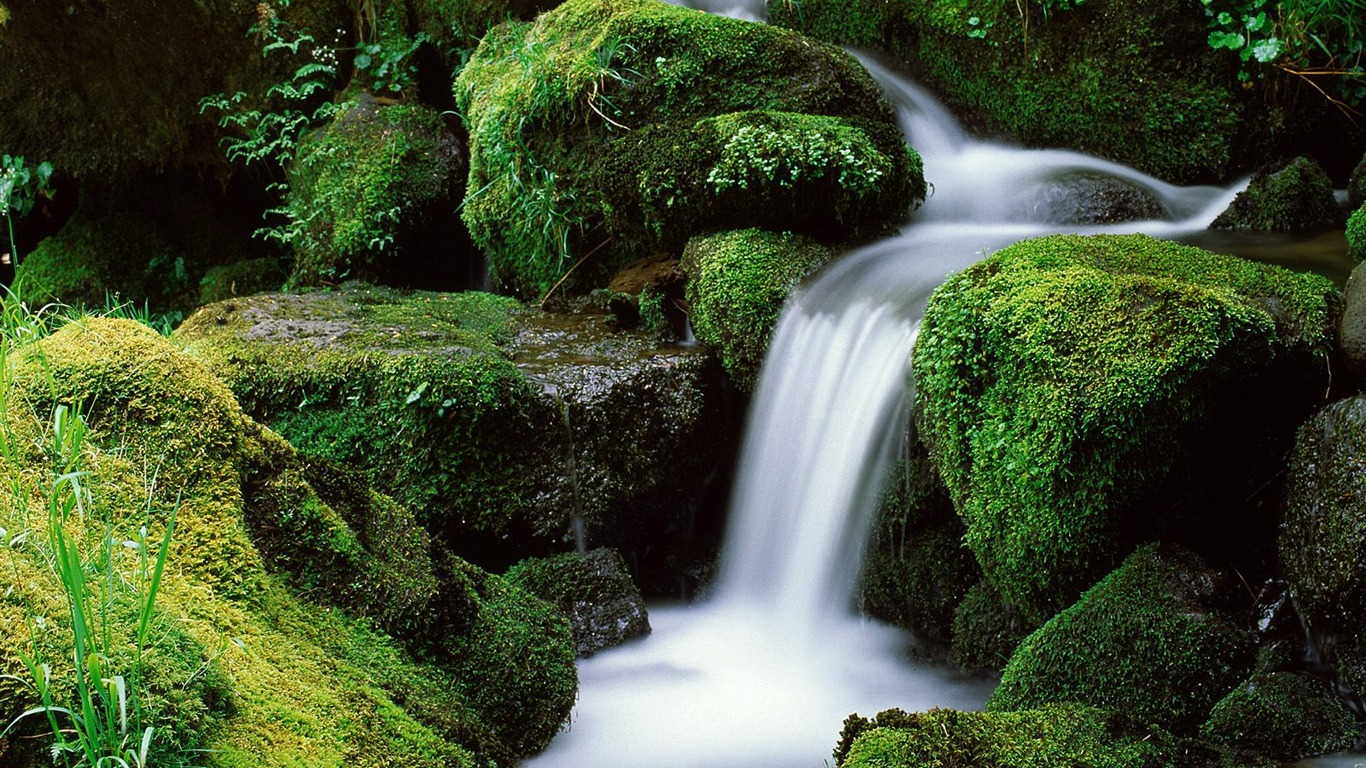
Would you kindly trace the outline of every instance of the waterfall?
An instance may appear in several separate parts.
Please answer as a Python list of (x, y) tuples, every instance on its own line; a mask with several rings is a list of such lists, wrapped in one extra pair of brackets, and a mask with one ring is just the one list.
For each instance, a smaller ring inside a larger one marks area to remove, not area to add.
[[(906, 659), (907, 637), (897, 630), (859, 618), (851, 606), (860, 562), (883, 479), (905, 428), (910, 397), (909, 356), (926, 299), (947, 275), (1012, 242), (1059, 231), (1145, 232), (1169, 237), (1202, 229), (1241, 188), (1176, 187), (1125, 167), (1073, 152), (1025, 149), (971, 139), (928, 93), (865, 60), (898, 110), (901, 127), (921, 155), (934, 191), (902, 233), (842, 257), (787, 301), (754, 394), (715, 591), (703, 605), (652, 609), (653, 636), (580, 662), (580, 697), (570, 729), (528, 765), (538, 768), (733, 768), (819, 768), (827, 762), (844, 717), (855, 711), (869, 716), (882, 709), (980, 708), (995, 682), (969, 679)], [(1147, 193), (1164, 212), (1160, 219), (1100, 227), (1062, 226), (1031, 219), (1028, 195), (1077, 174), (1117, 180)], [(738, 3), (694, 1), (688, 4), (713, 9)], [(739, 9), (752, 16), (754, 2)]]

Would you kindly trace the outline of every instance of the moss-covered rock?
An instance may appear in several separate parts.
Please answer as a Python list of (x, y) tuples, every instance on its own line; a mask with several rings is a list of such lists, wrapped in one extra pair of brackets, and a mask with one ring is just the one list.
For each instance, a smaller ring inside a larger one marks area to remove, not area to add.
[(971, 554), (962, 544), (963, 527), (924, 447), (916, 440), (909, 448), (909, 455), (893, 472), (883, 496), (863, 564), (860, 590), (862, 611), (868, 615), (912, 630), (918, 639), (945, 646), (950, 642), (955, 612), (971, 586), (981, 580), (981, 572)]
[(1356, 262), (1366, 261), (1366, 203), (1352, 213), (1346, 224), (1346, 236), (1348, 244), (1348, 256)]
[(1194, 736), (1213, 706), (1250, 673), (1255, 653), (1255, 638), (1218, 612), (1229, 584), (1186, 552), (1149, 545), (1136, 552), (1073, 605), (1043, 625), (1020, 645), (1003, 672), (1000, 684), (986, 704), (990, 711), (1026, 710), (1057, 702), (1074, 702), (1128, 714), (1138, 722), (1154, 725), (1180, 736)]
[(1332, 403), (1301, 425), (1290, 459), (1285, 495), (1285, 507), (1278, 547), (1295, 605), (1309, 626), (1325, 631), (1356, 632), (1366, 605), (1366, 578), (1361, 557), (1366, 549), (1366, 532), (1362, 525), (1362, 511), (1366, 501), (1366, 467), (1361, 458), (1366, 445), (1366, 398), (1357, 397)]
[(550, 314), (525, 309), (514, 300), (480, 293), (410, 293), (353, 285), (337, 291), (297, 295), (263, 295), (204, 307), (181, 326), (175, 339), (227, 381), (248, 412), (281, 433), (303, 452), (365, 471), (374, 483), (417, 514), (420, 521), (455, 551), (500, 568), (521, 557), (562, 549), (576, 513), (583, 519), (589, 541), (633, 552), (653, 548), (660, 557), (664, 543), (679, 535), (690, 506), (720, 459), (709, 447), (728, 433), (718, 369), (705, 348), (660, 347), (645, 333), (623, 333), (610, 327), (608, 315)]
[(689, 242), (681, 262), (689, 277), (686, 291), (692, 325), (697, 338), (717, 349), (725, 369), (740, 390), (748, 392), (754, 388), (775, 325), (790, 291), (835, 256), (835, 251), (800, 235), (751, 229), (698, 236)]
[(1257, 674), (1232, 691), (1214, 707), (1207, 722), (1201, 727), (1201, 736), (1232, 755), (1238, 756), (1240, 765), (1277, 765), (1305, 758), (1351, 749), (1361, 735), (1361, 727), (1342, 701), (1331, 694), (1322, 680), (1291, 672), (1281, 671)]
[(846, 53), (785, 30), (715, 16), (653, 0), (570, 0), (530, 24), (509, 24), (491, 31), (456, 81), (455, 94), (471, 134), (471, 173), (462, 215), (476, 241), (487, 250), (498, 279), (522, 295), (539, 297), (567, 273), (566, 290), (600, 287), (623, 264), (662, 248), (675, 254), (692, 235), (712, 229), (774, 225), (836, 237), (867, 237), (897, 225), (925, 191), (917, 157), (905, 147), (889, 107), (868, 74)]
[(288, 271), (278, 258), (259, 258), (213, 267), (205, 273), (199, 284), (198, 306), (238, 297), (248, 296), (256, 293), (279, 290), (288, 277)]
[(1219, 179), (1229, 172), (1241, 130), (1240, 111), (1229, 72), (1207, 48), (1206, 18), (1199, 8), (1174, 0), (1089, 0), (1042, 13), (1038, 7), (950, 0), (928, 2), (859, 0), (804, 0), (800, 3), (769, 2), (770, 23), (792, 28), (832, 42), (886, 51), (896, 59), (912, 62), (918, 76), (952, 103), (956, 111), (994, 132), (1005, 132), (1028, 146), (1069, 147), (1115, 160), (1175, 182)]
[(1366, 154), (1361, 159), (1350, 174), (1347, 190), (1347, 200), (1349, 208), (1357, 208), (1366, 204)]
[(1311, 159), (1301, 156), (1279, 166), (1264, 167), (1253, 176), (1246, 190), (1238, 194), (1228, 208), (1210, 224), (1210, 229), (1225, 229), (1271, 231), (1293, 231), (1326, 229), (1342, 225), (1342, 215), (1335, 198), (1331, 181), (1321, 167)]
[(923, 713), (906, 713), (899, 710), (884, 711), (871, 721), (854, 715), (847, 719), (834, 758), (839, 768), (919, 768), (926, 765), (947, 768), (1054, 768), (1065, 765), (1077, 768), (1169, 768), (1180, 753), (1172, 737), (1161, 730), (1135, 723), (1129, 718), (1090, 707), (1075, 705), (1053, 705), (1034, 710), (1014, 712), (967, 712), (935, 708)]
[(963, 670), (999, 672), (1004, 669), (1021, 642), (1038, 627), (1039, 622), (1030, 620), (1008, 604), (997, 589), (989, 581), (983, 580), (970, 587), (956, 608), (953, 618), (950, 660)]
[(570, 552), (548, 558), (524, 560), (507, 571), (505, 578), (509, 583), (551, 603), (567, 616), (573, 633), (578, 656), (585, 657), (650, 632), (646, 608), (639, 589), (633, 582), (619, 553), (607, 548), (597, 548), (586, 553)]
[(1002, 250), (946, 281), (931, 298), (913, 356), (924, 437), (967, 528), (966, 540), (995, 587), (1031, 620), (1040, 622), (1067, 605), (1137, 544), (1154, 537), (1188, 541), (1224, 558), (1248, 557), (1273, 538), (1273, 509), (1241, 503), (1280, 469), (1274, 464), (1293, 428), (1323, 395), (1338, 306), (1338, 292), (1326, 278), (1260, 265), (1142, 236), (1058, 236), (1026, 241)]
[(465, 165), (459, 144), (435, 111), (407, 104), (382, 106), (365, 96), (341, 106), (333, 122), (305, 136), (289, 169), (289, 193), (286, 203), (292, 222), (290, 234), (296, 257), (290, 283), (295, 287), (335, 284), (350, 278), (387, 284), (443, 288), (457, 285), (467, 270), (454, 246), (459, 240), (454, 211), (463, 192)]
[(511, 19), (529, 20), (540, 12), (554, 7), (560, 0), (414, 0), (411, 7), (418, 29), (429, 37), (443, 59), (454, 69), (458, 69), (475, 49), (489, 29)]
[[(143, 724), (154, 726), (154, 755), (167, 762), (189, 755), (213, 768), (244, 766), (466, 766), (504, 764), (545, 744), (572, 707), (575, 678), (567, 624), (548, 605), (453, 557), (433, 563), (409, 514), (346, 474), (309, 461), (244, 416), (229, 390), (200, 365), (144, 325), (92, 318), (68, 324), (49, 337), (32, 343), (3, 339), (11, 366), (4, 370), (5, 487), (13, 491), (0, 498), (0, 526), (6, 530), (0, 565), (20, 578), (0, 601), (0, 669), (21, 676), (20, 653), (50, 664), (59, 705), (71, 701), (72, 612), (42, 544), (54, 530), (47, 499), (63, 487), (59, 474), (77, 470), (88, 494), (81, 514), (66, 518), (65, 536), (96, 570), (86, 584), (100, 635), (112, 638), (103, 659), (105, 674), (123, 674), (142, 707)], [(145, 559), (170, 534), (167, 565), (143, 653), (137, 654), (138, 600), (150, 589)], [(0, 716), (7, 722), (34, 703), (31, 691), (7, 679), (0, 687)], [(55, 403), (81, 413), (84, 421), (47, 421)], [(33, 717), (23, 735), (41, 736), (48, 725)], [(10, 751), (6, 764), (27, 765), (32, 756)], [(101, 549), (126, 540), (139, 546)]]
[(687, 338), (688, 317), (684, 310), (686, 306), (685, 288), (687, 280), (678, 260), (664, 255), (657, 255), (627, 264), (613, 278), (604, 295), (599, 294), (599, 301), (603, 301), (622, 328), (642, 327), (662, 341), (675, 341)]

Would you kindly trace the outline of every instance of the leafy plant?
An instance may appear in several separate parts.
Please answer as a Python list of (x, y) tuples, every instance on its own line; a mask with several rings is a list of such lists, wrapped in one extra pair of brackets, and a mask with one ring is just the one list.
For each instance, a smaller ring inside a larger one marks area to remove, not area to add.
[[(1202, 0), (1209, 23), (1208, 45), (1215, 50), (1226, 50), (1237, 54), (1242, 64), (1238, 77), (1245, 83), (1263, 77), (1269, 66), (1302, 79), (1339, 106), (1350, 109), (1366, 101), (1366, 0)], [(1336, 82), (1327, 86), (1318, 81), (1325, 77)]]
[(0, 159), (0, 213), (6, 221), (10, 245), (10, 252), (16, 266), (21, 262), (14, 234), (14, 217), (24, 218), (29, 214), (39, 197), (52, 197), (54, 193), (50, 186), (53, 165), (49, 162), (43, 162), (35, 167), (26, 164), (24, 157), (5, 154)]

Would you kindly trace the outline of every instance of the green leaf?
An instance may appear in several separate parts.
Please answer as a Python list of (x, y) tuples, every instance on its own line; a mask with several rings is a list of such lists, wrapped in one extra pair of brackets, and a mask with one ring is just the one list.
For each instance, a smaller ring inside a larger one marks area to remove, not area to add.
[(1254, 16), (1248, 15), (1243, 17), (1243, 21), (1244, 25), (1249, 31), (1254, 32), (1258, 31), (1266, 25), (1267, 19), (1265, 12), (1261, 12)]
[(354, 60), (354, 65), (359, 69), (365, 69), (369, 67), (372, 62), (371, 56), (367, 54), (358, 54)]
[(1284, 46), (1282, 42), (1279, 38), (1273, 37), (1258, 41), (1252, 45), (1252, 55), (1259, 63), (1268, 63), (1274, 61), (1284, 50)]
[(1231, 50), (1238, 50), (1244, 47), (1246, 40), (1244, 36), (1239, 33), (1221, 32), (1210, 32), (1208, 40), (1208, 44), (1211, 48), (1218, 49), (1225, 48)]
[(1227, 25), (1232, 23), (1234, 17), (1229, 12), (1225, 11), (1219, 13), (1217, 17), (1218, 24)]
[(422, 382), (412, 391), (408, 395), (406, 399), (405, 404), (411, 405), (420, 399), (428, 387), (428, 382)]

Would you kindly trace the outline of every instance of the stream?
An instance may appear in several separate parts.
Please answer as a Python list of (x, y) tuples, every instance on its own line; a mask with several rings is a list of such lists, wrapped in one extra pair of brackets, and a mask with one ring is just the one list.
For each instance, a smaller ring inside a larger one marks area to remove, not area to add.
[[(1063, 150), (1029, 150), (970, 138), (932, 96), (870, 60), (861, 58), (896, 107), (908, 142), (921, 153), (933, 193), (898, 235), (864, 247), (835, 262), (787, 301), (752, 401), (716, 584), (707, 599), (689, 606), (652, 606), (652, 635), (579, 662), (580, 694), (570, 725), (543, 754), (525, 763), (533, 768), (821, 768), (829, 763), (845, 716), (855, 712), (870, 717), (882, 709), (980, 708), (997, 681), (914, 660), (913, 638), (899, 630), (860, 617), (852, 606), (860, 564), (882, 480), (896, 456), (913, 391), (907, 363), (926, 298), (948, 275), (1017, 240), (1061, 232), (1143, 233), (1196, 243), (1212, 250), (1237, 251), (1240, 240), (1214, 237), (1205, 228), (1243, 187), (1177, 187), (1118, 164)], [(1116, 180), (1142, 191), (1161, 206), (1162, 216), (1126, 224), (1084, 227), (1051, 223), (1053, 191), (1080, 177)], [(763, 17), (763, 2), (689, 3), (750, 20)], [(1306, 253), (1341, 259), (1345, 248), (1330, 238), (1301, 245)]]

